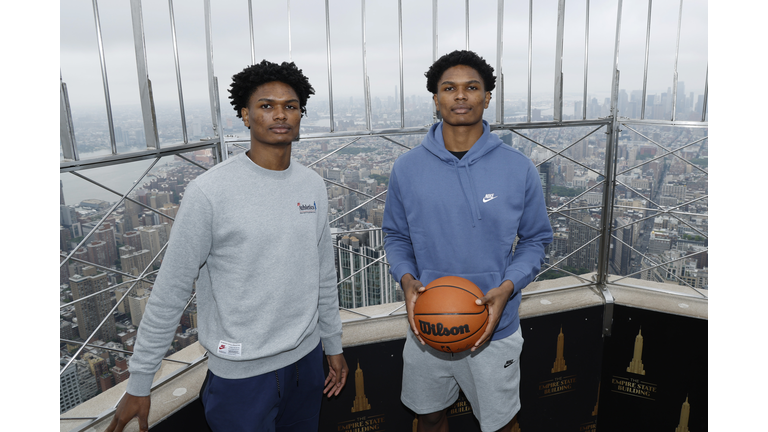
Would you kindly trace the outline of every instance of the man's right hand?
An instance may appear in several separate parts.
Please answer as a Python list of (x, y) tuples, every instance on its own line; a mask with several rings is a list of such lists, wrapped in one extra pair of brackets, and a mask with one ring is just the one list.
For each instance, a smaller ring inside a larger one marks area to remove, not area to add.
[(138, 417), (139, 426), (140, 432), (148, 432), (148, 416), (150, 408), (150, 396), (139, 397), (126, 393), (118, 405), (116, 409), (115, 415), (112, 421), (104, 432), (122, 432), (125, 425), (135, 417)]
[(425, 288), (421, 282), (417, 280), (410, 274), (405, 274), (400, 281), (402, 287), (404, 291), (405, 299), (405, 304), (409, 323), (413, 332), (418, 338), (422, 345), (426, 345), (424, 341), (420, 336), (419, 332), (414, 319), (414, 309), (416, 301), (421, 293), (425, 292)]

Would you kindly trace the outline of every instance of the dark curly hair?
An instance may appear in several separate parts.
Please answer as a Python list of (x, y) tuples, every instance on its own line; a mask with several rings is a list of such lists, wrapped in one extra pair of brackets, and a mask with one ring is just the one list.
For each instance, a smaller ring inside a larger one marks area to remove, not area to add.
[(427, 88), (429, 92), (436, 94), (438, 90), (438, 81), (446, 70), (457, 65), (463, 65), (471, 67), (479, 73), (484, 83), (484, 91), (492, 91), (495, 87), (496, 78), (493, 74), (494, 70), (483, 58), (474, 52), (465, 50), (456, 50), (441, 57), (431, 65), (428, 71), (424, 74), (427, 79)]
[(231, 104), (236, 112), (237, 117), (242, 118), (241, 109), (247, 108), (250, 97), (256, 90), (259, 85), (275, 81), (282, 82), (291, 86), (298, 96), (302, 115), (306, 115), (306, 106), (308, 98), (315, 93), (308, 79), (293, 62), (284, 62), (280, 65), (263, 59), (260, 63), (249, 66), (232, 77), (233, 81), (229, 89)]

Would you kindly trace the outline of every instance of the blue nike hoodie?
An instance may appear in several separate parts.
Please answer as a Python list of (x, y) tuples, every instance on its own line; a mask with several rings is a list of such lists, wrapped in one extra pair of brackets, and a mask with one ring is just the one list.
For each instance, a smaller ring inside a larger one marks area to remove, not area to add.
[[(485, 293), (509, 279), (514, 285), (514, 291), (499, 321), (492, 340), (501, 339), (514, 333), (519, 326), (520, 291), (532, 281), (539, 271), (544, 259), (546, 245), (552, 241), (552, 229), (548, 218), (538, 171), (530, 159), (516, 149), (506, 145), (491, 131), (488, 123), (483, 120), (484, 132), (463, 158), (459, 160), (444, 147), (441, 122), (432, 126), (421, 145), (401, 155), (394, 164), (391, 173), (383, 221), (383, 230), (386, 234), (384, 246), (393, 277), (398, 281), (409, 272), (425, 286), (435, 279), (448, 275), (459, 276), (471, 280)], [(519, 241), (512, 251), (516, 236)]]

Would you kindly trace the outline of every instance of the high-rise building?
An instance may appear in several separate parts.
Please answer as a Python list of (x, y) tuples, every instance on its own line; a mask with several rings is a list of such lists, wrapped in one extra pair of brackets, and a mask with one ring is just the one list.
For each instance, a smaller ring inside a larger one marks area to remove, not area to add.
[[(100, 327), (95, 338), (105, 341), (116, 340), (115, 318), (109, 313), (111, 309), (111, 297), (109, 292), (104, 292), (76, 303), (75, 308), (80, 339), (86, 340), (106, 316), (106, 322)], [(108, 285), (106, 272), (97, 272), (93, 266), (87, 266), (82, 269), (83, 275), (75, 274), (68, 279), (74, 301), (104, 290)]]
[[(60, 413), (63, 413), (83, 402), (80, 393), (80, 389), (78, 384), (77, 365), (73, 363), (70, 367), (60, 374)], [(68, 360), (63, 357), (60, 361), (61, 367), (65, 366)]]
[(104, 223), (95, 231), (94, 236), (95, 240), (106, 242), (106, 247), (107, 259), (109, 264), (108, 267), (112, 267), (118, 258), (117, 253), (117, 249), (114, 225), (110, 223)]
[(339, 299), (341, 307), (352, 308), (395, 302), (403, 300), (402, 291), (397, 288), (397, 284), (389, 273), (388, 267), (383, 260), (375, 261), (384, 256), (382, 231), (377, 231), (356, 234), (334, 239), (336, 250), (337, 273), (340, 281), (346, 279), (339, 287)]
[(134, 291), (137, 294), (133, 295), (129, 294), (128, 299), (129, 308), (131, 316), (131, 321), (134, 326), (138, 327), (140, 323), (148, 301), (149, 297), (149, 293), (142, 288), (139, 288)]
[(597, 231), (591, 227), (594, 226), (589, 215), (583, 215), (581, 219), (581, 223), (575, 220), (569, 220), (568, 227), (569, 231), (568, 246), (569, 253), (573, 253), (567, 260), (569, 266), (574, 267), (583, 271), (590, 272), (596, 270), (598, 251), (598, 242), (593, 240), (597, 235)]
[(114, 261), (110, 262), (109, 258), (108, 247), (107, 243), (103, 241), (99, 240), (95, 240), (85, 245), (88, 252), (88, 261), (95, 264), (105, 267), (111, 267), (114, 263)]

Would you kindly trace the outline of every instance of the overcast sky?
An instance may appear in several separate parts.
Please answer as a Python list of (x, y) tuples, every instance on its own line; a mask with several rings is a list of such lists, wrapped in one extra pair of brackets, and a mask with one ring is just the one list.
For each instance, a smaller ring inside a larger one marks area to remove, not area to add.
[[(256, 60), (285, 61), (291, 59), (308, 75), (316, 91), (315, 100), (327, 99), (329, 91), (324, 0), (290, 0), (290, 53), (288, 23), (288, 0), (253, 0), (253, 13)], [(62, 0), (60, 13), (61, 75), (68, 88), (73, 111), (86, 106), (104, 106), (104, 99), (92, 0)], [(363, 42), (360, 0), (330, 0), (330, 25), (334, 100), (363, 99)], [(112, 106), (128, 105), (139, 106), (136, 66), (129, 1), (99, 2), (99, 11)], [(367, 67), (372, 97), (394, 97), (399, 78), (397, 0), (366, 1), (366, 37)], [(213, 0), (211, 6), (215, 68), (223, 110), (229, 108), (227, 89), (232, 75), (251, 63), (250, 37), (247, 0)], [(184, 98), (190, 104), (208, 101), (203, 0), (176, 0), (174, 7)], [(143, 1), (143, 14), (149, 73), (157, 105), (179, 103), (167, 1)], [(423, 74), (432, 62), (432, 2), (428, 0), (403, 1), (404, 95), (427, 95)], [(588, 93), (601, 99), (609, 96), (618, 0), (591, 0), (589, 14)], [(684, 1), (677, 75), (687, 93), (703, 94), (707, 68), (707, 3), (703, 0)], [(503, 60), (506, 99), (526, 98), (528, 82), (528, 0), (508, 0), (504, 1)], [(648, 77), (648, 94), (662, 93), (673, 85), (679, 1), (657, 1), (653, 2)], [(532, 41), (532, 90), (534, 97), (553, 98), (558, 0), (538, 0), (534, 1)], [(620, 87), (629, 91), (642, 89), (648, 1), (624, 1), (619, 52)], [(581, 99), (584, 85), (585, 26), (586, 0), (566, 1), (563, 65), (565, 99)], [(469, 46), (496, 68), (498, 0), (470, 0)], [(440, 0), (438, 8), (438, 56), (456, 49), (466, 49), (465, 0)]]

